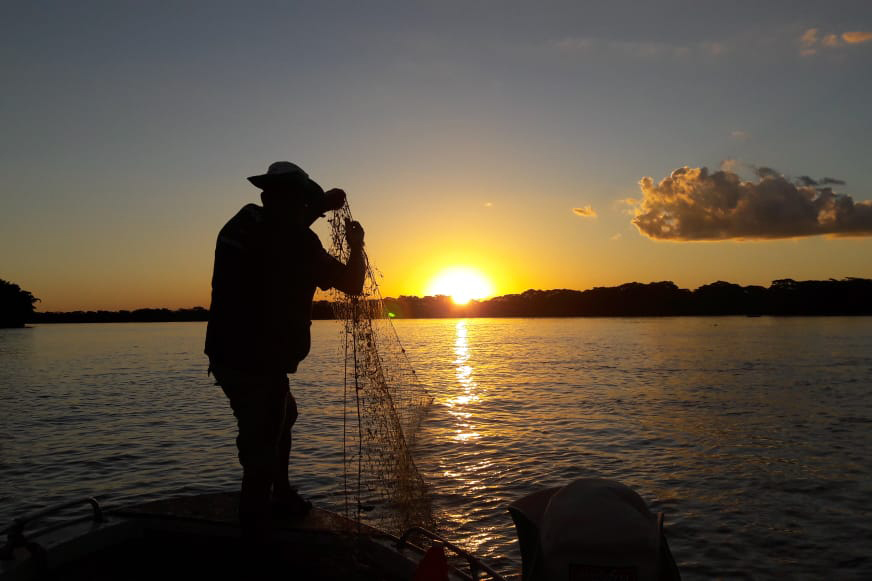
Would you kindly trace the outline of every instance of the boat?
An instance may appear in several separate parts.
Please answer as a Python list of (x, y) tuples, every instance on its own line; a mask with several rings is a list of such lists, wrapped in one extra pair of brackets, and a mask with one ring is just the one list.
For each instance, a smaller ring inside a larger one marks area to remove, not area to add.
[[(289, 579), (409, 580), (422, 566), (445, 571), (441, 578), (459, 581), (479, 579), (482, 573), (498, 581), (504, 579), (483, 562), (435, 533), (414, 526), (401, 539), (327, 510), (313, 508), (304, 517), (277, 522), (269, 543), (251, 549), (240, 542), (237, 513), (238, 492), (220, 492), (164, 499), (108, 510), (94, 497), (53, 506), (15, 519), (2, 533), (5, 543), (0, 549), (0, 580), (21, 581), (46, 578), (68, 580), (155, 580), (167, 576), (195, 579), (256, 579), (282, 572)], [(88, 513), (37, 529), (36, 525), (48, 517), (88, 506)], [(468, 573), (440, 558), (446, 548), (455, 561), (466, 562)], [(427, 551), (410, 539), (426, 539), (433, 544)]]
[[(0, 581), (28, 581), (37, 579), (154, 581), (164, 576), (215, 581), (283, 577), (304, 580), (325, 579), (445, 581), (504, 580), (503, 576), (483, 561), (444, 537), (420, 527), (412, 527), (399, 538), (325, 509), (313, 508), (303, 517), (276, 521), (268, 543), (247, 546), (240, 538), (237, 516), (238, 494), (231, 491), (167, 498), (107, 510), (95, 497), (65, 503), (22, 516), (0, 532), (6, 539), (0, 550)], [(641, 497), (620, 482), (598, 479), (582, 479), (561, 487), (537, 491), (509, 505), (508, 509), (516, 525), (522, 555), (521, 580), (526, 581), (625, 579), (634, 581), (681, 579), (662, 530), (663, 514), (650, 512)], [(87, 514), (60, 520), (58, 514), (88, 507)], [(49, 517), (57, 522), (36, 529), (36, 525)]]

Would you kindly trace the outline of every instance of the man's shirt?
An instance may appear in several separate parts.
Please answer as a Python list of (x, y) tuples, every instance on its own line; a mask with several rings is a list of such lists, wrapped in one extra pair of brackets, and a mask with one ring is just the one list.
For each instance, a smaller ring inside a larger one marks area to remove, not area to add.
[(293, 373), (309, 352), (312, 301), (317, 287), (326, 290), (334, 286), (344, 273), (345, 266), (326, 252), (314, 231), (304, 227), (281, 227), (268, 221), (263, 208), (253, 203), (242, 208), (220, 231), (216, 246), (212, 285), (212, 298), (205, 350), (213, 367), (223, 366), (255, 373), (279, 371)]

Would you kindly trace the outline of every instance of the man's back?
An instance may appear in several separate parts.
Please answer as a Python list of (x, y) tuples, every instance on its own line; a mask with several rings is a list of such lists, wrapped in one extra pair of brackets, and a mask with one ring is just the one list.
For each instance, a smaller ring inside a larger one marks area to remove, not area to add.
[(216, 245), (215, 260), (212, 282), (212, 301), (206, 340), (206, 352), (213, 366), (226, 366), (242, 370), (259, 372), (276, 370), (295, 372), (297, 364), (308, 354), (311, 304), (316, 284), (325, 282), (324, 251), (316, 235), (307, 228), (276, 224), (270, 221), (262, 207), (250, 203), (240, 210), (220, 231)]

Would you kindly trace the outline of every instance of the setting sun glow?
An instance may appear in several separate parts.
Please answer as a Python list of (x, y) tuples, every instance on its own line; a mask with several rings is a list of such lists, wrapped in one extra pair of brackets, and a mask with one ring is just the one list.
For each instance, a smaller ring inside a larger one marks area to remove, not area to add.
[(468, 303), (471, 299), (479, 299), (491, 296), (494, 292), (492, 283), (480, 272), (474, 268), (464, 267), (454, 267), (442, 271), (434, 277), (428, 288), (427, 295), (449, 295), (456, 304), (461, 305)]

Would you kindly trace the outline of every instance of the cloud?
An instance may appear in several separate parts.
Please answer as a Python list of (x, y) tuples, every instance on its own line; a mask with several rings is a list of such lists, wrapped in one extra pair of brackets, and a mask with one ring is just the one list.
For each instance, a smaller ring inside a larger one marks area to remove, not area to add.
[(740, 162), (736, 159), (732, 158), (729, 158), (722, 161), (720, 165), (720, 169), (727, 172), (731, 172), (736, 173), (740, 166)]
[(590, 204), (586, 206), (572, 209), (575, 214), (583, 217), (587, 217), (596, 218), (597, 214)]
[(713, 56), (718, 56), (728, 51), (727, 45), (719, 42), (705, 42), (700, 45), (700, 49), (708, 53)]
[(831, 33), (819, 36), (820, 32), (818, 28), (809, 28), (803, 32), (799, 40), (800, 54), (803, 56), (811, 56), (817, 54), (819, 48), (836, 49), (845, 46), (845, 44), (852, 45), (860, 44), (872, 41), (872, 32), (857, 31), (845, 32), (840, 35)]
[(817, 43), (818, 37), (818, 28), (810, 28), (805, 31), (801, 36), (800, 41), (803, 45), (808, 46), (813, 46)]
[(867, 42), (872, 41), (872, 32), (865, 32), (855, 31), (853, 32), (846, 32), (842, 34), (842, 38), (846, 43), (851, 44), (859, 44)]
[(591, 38), (584, 38), (568, 37), (557, 42), (555, 46), (562, 51), (571, 52), (584, 52), (594, 47), (594, 40)]
[(750, 138), (750, 134), (748, 132), (740, 130), (736, 130), (731, 132), (731, 137), (738, 140), (742, 141), (746, 140)]
[(759, 167), (755, 168), (755, 173), (758, 177), (762, 178), (771, 177), (778, 177), (780, 174), (775, 170), (771, 168), (764, 166)]
[(800, 36), (800, 54), (803, 56), (810, 56), (817, 53), (816, 47), (818, 40), (818, 28), (809, 28)]
[(824, 36), (821, 42), (822, 45), (829, 48), (833, 48), (841, 46), (841, 42), (838, 36), (834, 34), (829, 34)]
[(872, 236), (872, 201), (855, 202), (849, 195), (833, 193), (830, 188), (819, 188), (793, 183), (770, 168), (757, 168), (758, 182), (744, 181), (732, 171), (711, 172), (705, 167), (697, 168), (681, 167), (657, 184), (648, 176), (639, 181), (643, 198), (636, 205), (633, 223), (642, 234), (654, 239), (682, 241), (744, 239), (774, 239), (820, 235), (851, 236)]
[(562, 53), (571, 55), (586, 54), (613, 54), (635, 59), (651, 60), (656, 59), (684, 59), (690, 57), (719, 57), (728, 53), (730, 49), (727, 45), (721, 42), (708, 41), (689, 44), (677, 44), (669, 42), (630, 40), (611, 40), (593, 37), (567, 37), (550, 43), (552, 47)]
[(839, 179), (828, 177), (824, 177), (817, 180), (805, 175), (795, 178), (795, 183), (800, 186), (808, 186), (813, 187), (835, 185), (846, 185), (845, 181)]
[(610, 240), (615, 241), (616, 241), (622, 238), (622, 234), (620, 233), (616, 233), (610, 237)]

